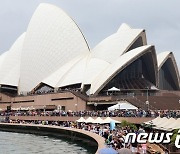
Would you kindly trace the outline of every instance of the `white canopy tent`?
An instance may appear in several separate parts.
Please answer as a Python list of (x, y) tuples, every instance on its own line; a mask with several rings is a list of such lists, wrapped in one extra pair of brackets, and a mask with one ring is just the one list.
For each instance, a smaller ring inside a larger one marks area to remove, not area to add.
[(153, 128), (155, 129), (162, 130), (171, 131), (175, 129), (179, 129), (180, 127), (180, 118), (176, 119), (172, 118), (167, 119), (169, 118), (164, 117), (162, 118), (158, 117), (152, 120), (144, 123), (146, 124), (150, 124), (154, 126)]
[(121, 90), (115, 87), (113, 87), (109, 89), (106, 91), (111, 92), (115, 91), (119, 91)]
[(86, 123), (93, 123), (94, 121), (95, 120), (91, 117), (90, 117), (86, 119), (85, 122)]
[(101, 118), (100, 117), (96, 118), (93, 122), (93, 123), (102, 124), (104, 123), (104, 120)]
[(143, 122), (148, 125), (156, 125), (157, 122), (161, 121), (162, 118), (160, 117), (158, 117), (154, 119), (146, 122)]
[(111, 122), (120, 123), (122, 123), (109, 117), (108, 117), (102, 121), (104, 122), (102, 123), (110, 123)]
[(126, 110), (131, 110), (129, 109), (133, 110), (137, 110), (138, 108), (135, 106), (127, 102), (123, 102), (125, 103), (119, 103), (108, 108), (108, 110), (113, 110), (120, 109), (123, 110), (121, 109)]
[(77, 120), (75, 121), (80, 122), (85, 122), (86, 120), (82, 117)]

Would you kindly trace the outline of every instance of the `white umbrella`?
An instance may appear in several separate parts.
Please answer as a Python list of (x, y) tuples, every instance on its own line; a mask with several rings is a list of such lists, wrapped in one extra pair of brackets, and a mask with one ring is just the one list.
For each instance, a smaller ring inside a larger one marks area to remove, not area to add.
[(78, 122), (85, 122), (86, 121), (82, 116), (80, 119), (76, 120)]
[(135, 110), (139, 109), (135, 106), (131, 104), (126, 102), (127, 103), (119, 103), (108, 108), (108, 110), (113, 110), (120, 109), (131, 110)]
[(106, 118), (106, 120), (105, 118), (103, 122), (106, 123), (114, 122), (117, 123), (122, 123), (109, 117)]
[(160, 117), (158, 117), (154, 119), (146, 122), (143, 122), (148, 125), (155, 125), (155, 123), (161, 119), (163, 118)]
[(101, 124), (105, 121), (101, 118), (100, 117), (96, 118), (93, 122), (94, 123)]
[(21, 110), (29, 110), (29, 108), (27, 107), (21, 107)]
[(108, 91), (119, 91), (121, 90), (115, 87), (113, 87), (107, 90)]
[(91, 117), (90, 117), (86, 119), (85, 122), (86, 123), (93, 123), (94, 121), (95, 120)]
[(11, 108), (11, 110), (20, 110), (20, 108)]

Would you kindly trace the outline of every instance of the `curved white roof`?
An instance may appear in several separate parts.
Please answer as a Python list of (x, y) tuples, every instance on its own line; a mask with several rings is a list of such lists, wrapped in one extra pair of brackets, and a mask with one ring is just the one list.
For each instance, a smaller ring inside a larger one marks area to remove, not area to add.
[(162, 52), (157, 55), (158, 67), (159, 70), (161, 67), (165, 62), (168, 58), (171, 53), (170, 51), (164, 51), (166, 52)]
[[(154, 56), (148, 55), (144, 58), (149, 60), (150, 63), (154, 65), (154, 68), (149, 70), (153, 78), (152, 84), (158, 81), (157, 76), (157, 61), (154, 48), (150, 50), (153, 47), (147, 45), (145, 30), (141, 29), (134, 29), (126, 24), (121, 25), (117, 32), (106, 38), (102, 41), (90, 52), (87, 42), (79, 28), (73, 20), (63, 11), (59, 8), (50, 4), (40, 4), (40, 5), (35, 12), (30, 22), (26, 33), (19, 37), (9, 51), (0, 56), (0, 84), (12, 85), (13, 86), (18, 86), (18, 91), (23, 92), (30, 91), (40, 83), (44, 83), (55, 88), (81, 83), (82, 88), (86, 85), (91, 85), (90, 94), (96, 94), (118, 73), (138, 58), (147, 52), (150, 52)], [(160, 69), (167, 59), (171, 57), (175, 70), (173, 73), (173, 77), (175, 73), (178, 78), (178, 82), (180, 81), (178, 69), (173, 54), (170, 52), (165, 52), (158, 55), (158, 68)]]
[(78, 62), (70, 69), (68, 71), (63, 77), (57, 84), (56, 87), (61, 87), (74, 84), (81, 83), (82, 83), (84, 77), (84, 73), (86, 68), (87, 59), (88, 55), (87, 55)]
[(122, 23), (117, 32), (120, 33), (122, 32), (120, 31), (129, 30), (132, 28), (127, 24), (125, 23)]
[[(126, 24), (122, 24), (117, 33), (112, 35), (103, 41), (98, 45), (93, 49), (91, 53), (87, 53), (90, 54), (86, 56), (81, 60), (77, 62), (79, 63), (73, 63), (77, 61), (76, 60), (71, 61), (63, 66), (46, 78), (43, 82), (53, 87), (62, 87), (68, 85), (79, 83), (83, 83), (83, 85), (87, 84), (91, 84), (101, 72), (102, 72), (115, 60), (121, 56), (121, 54), (125, 52), (129, 48), (131, 44), (137, 40), (140, 36), (144, 37), (144, 41), (143, 44), (146, 44), (146, 42), (144, 30), (132, 29)], [(123, 43), (124, 39), (126, 43)], [(99, 46), (101, 46), (101, 49), (98, 47)], [(117, 38), (114, 37), (115, 34)], [(100, 55), (98, 57), (98, 54), (102, 54)], [(122, 44), (118, 43), (121, 42)], [(111, 56), (107, 55), (110, 54)], [(102, 53), (99, 52), (102, 51)]]
[(144, 46), (134, 49), (130, 51), (125, 54), (124, 54), (120, 57), (104, 71), (96, 78), (91, 85), (90, 94), (97, 94), (105, 85), (107, 83), (119, 72), (121, 71), (131, 63), (137, 59), (149, 50), (152, 46), (148, 45), (147, 45), (145, 46)]
[(80, 30), (74, 21), (63, 11), (59, 8), (55, 6), (48, 4), (40, 4), (40, 5), (35, 12), (29, 24), (27, 31), (26, 37), (24, 43), (22, 54), (21, 65), (21, 77), (20, 82), (19, 91), (30, 91), (39, 83), (45, 78), (54, 72), (58, 69), (65, 63), (71, 60), (75, 57), (82, 54), (89, 52), (89, 48), (85, 39)]
[(127, 51), (136, 40), (140, 37), (142, 37), (143, 45), (147, 45), (145, 33), (143, 29), (134, 29), (130, 28), (131, 27), (124, 23), (122, 24), (116, 33), (106, 38), (102, 41), (92, 50), (90, 58), (87, 65), (86, 71), (84, 76), (85, 76), (83, 83), (86, 84), (91, 84), (95, 79), (98, 75), (98, 74), (102, 72), (111, 64), (118, 58)]
[(41, 82), (53, 87), (57, 87), (56, 88), (64, 86), (78, 83), (82, 83), (83, 77), (85, 71), (88, 54), (86, 54), (77, 57), (65, 64), (56, 71), (49, 76)]
[(0, 71), (2, 69), (3, 65), (2, 65), (6, 56), (8, 52), (8, 51), (5, 52), (0, 55)]
[(91, 84), (96, 77), (110, 65), (111, 64), (101, 59), (97, 58), (90, 58), (89, 60), (88, 58), (87, 65), (84, 76), (83, 83), (84, 84)]
[[(2, 84), (14, 86), (18, 86), (20, 75), (20, 68), (21, 54), (24, 40), (25, 36), (25, 33), (23, 33), (15, 42), (12, 46), (9, 51), (4, 54), (6, 54), (5, 58), (3, 58), (4, 60), (1, 65), (3, 67), (0, 67), (0, 84)], [(2, 58), (3, 54), (1, 57)]]
[(122, 24), (119, 29), (116, 33), (106, 38), (97, 45), (92, 51), (92, 58), (99, 58), (104, 60), (107, 62), (111, 63), (128, 50), (133, 43), (140, 37), (142, 37), (143, 45), (145, 45), (147, 44), (144, 30), (142, 29), (134, 29), (130, 28), (127, 24)]

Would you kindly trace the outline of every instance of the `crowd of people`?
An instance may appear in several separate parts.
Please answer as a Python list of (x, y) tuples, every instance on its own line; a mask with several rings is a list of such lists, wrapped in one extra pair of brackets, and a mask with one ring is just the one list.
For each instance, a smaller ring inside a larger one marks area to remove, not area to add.
[[(130, 150), (128, 151), (131, 152), (126, 154), (144, 154), (148, 153), (146, 152), (149, 147), (149, 145), (147, 144), (140, 144), (136, 142), (135, 143), (131, 143), (130, 139), (128, 143), (125, 143), (125, 138), (127, 134), (132, 132), (136, 133), (136, 134), (145, 132), (145, 130), (141, 127), (134, 129), (136, 128), (132, 128), (129, 126), (116, 126), (116, 127), (112, 129), (109, 124), (99, 125), (101, 124), (94, 124), (88, 123), (90, 124), (84, 123), (80, 123), (69, 121), (63, 121), (65, 122), (57, 121), (38, 121), (40, 120), (30, 121), (17, 120), (15, 121), (9, 120), (8, 123), (30, 124), (35, 124), (46, 125), (57, 126), (74, 128), (81, 129), (95, 133), (103, 137), (104, 137), (105, 143), (106, 143), (106, 147), (115, 150), (117, 153), (122, 149)], [(101, 154), (101, 152), (98, 153)]]
[(70, 117), (74, 116), (79, 117), (155, 117), (153, 118), (160, 116), (160, 117), (175, 118), (180, 118), (180, 111), (162, 110), (149, 110), (147, 111), (140, 109), (136, 110), (120, 110), (110, 111), (106, 110), (96, 111), (70, 111), (56, 110), (52, 111), (38, 110), (27, 110), (9, 111), (0, 111), (0, 116), (7, 116), (5, 115), (14, 116), (59, 116)]

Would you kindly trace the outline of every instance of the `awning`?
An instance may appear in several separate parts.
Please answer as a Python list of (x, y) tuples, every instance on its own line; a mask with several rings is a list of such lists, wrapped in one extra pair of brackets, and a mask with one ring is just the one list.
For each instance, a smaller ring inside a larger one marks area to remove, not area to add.
[(162, 130), (171, 131), (175, 129), (179, 129), (180, 127), (180, 118), (177, 119), (173, 118), (167, 119), (169, 118), (164, 117), (162, 118), (158, 117), (150, 121), (144, 123), (146, 124), (153, 125), (154, 130), (155, 129)]

